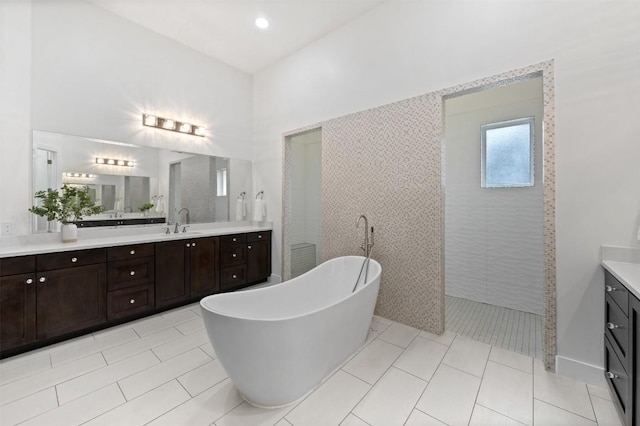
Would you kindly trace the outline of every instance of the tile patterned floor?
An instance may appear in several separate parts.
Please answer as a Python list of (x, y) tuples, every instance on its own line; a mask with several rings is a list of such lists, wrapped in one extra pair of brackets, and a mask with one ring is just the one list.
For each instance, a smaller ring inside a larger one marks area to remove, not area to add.
[(197, 304), (184, 307), (1, 361), (0, 366), (0, 425), (11, 425), (211, 425), (220, 426), (243, 425), (309, 426), (424, 425), (595, 425), (620, 426), (608, 389), (595, 387), (544, 371), (541, 361), (447, 331), (443, 336), (437, 336), (375, 316), (366, 345), (316, 390), (296, 405), (273, 410), (257, 409), (243, 401), (227, 377), (208, 341)]
[(541, 315), (534, 314), (450, 296), (445, 296), (445, 329), (472, 339), (538, 359), (544, 359), (543, 338), (543, 319)]

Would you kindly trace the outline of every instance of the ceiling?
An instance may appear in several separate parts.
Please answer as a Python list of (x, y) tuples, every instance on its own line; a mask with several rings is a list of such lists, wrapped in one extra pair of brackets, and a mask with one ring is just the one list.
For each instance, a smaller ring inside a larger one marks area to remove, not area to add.
[[(374, 8), (385, 0), (89, 0), (90, 2), (126, 19), (228, 64), (249, 73), (254, 73), (285, 57), (335, 29)], [(266, 17), (270, 23), (269, 29), (261, 30), (254, 25), (257, 17)]]

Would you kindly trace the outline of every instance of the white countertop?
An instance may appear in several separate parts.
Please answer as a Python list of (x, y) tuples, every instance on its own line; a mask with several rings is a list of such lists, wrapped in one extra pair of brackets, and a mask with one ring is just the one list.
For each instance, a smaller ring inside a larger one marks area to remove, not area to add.
[(82, 229), (78, 230), (78, 241), (74, 243), (62, 243), (60, 233), (26, 235), (0, 239), (0, 258), (26, 255), (39, 254), (134, 244), (146, 243), (232, 234), (264, 231), (273, 229), (270, 222), (238, 222), (234, 223), (223, 223), (195, 224), (189, 225), (186, 233), (181, 232), (166, 234), (166, 225), (149, 225), (141, 227), (113, 227)]
[(640, 300), (640, 249), (634, 248), (627, 248), (602, 246), (602, 266), (621, 282), (633, 294)]

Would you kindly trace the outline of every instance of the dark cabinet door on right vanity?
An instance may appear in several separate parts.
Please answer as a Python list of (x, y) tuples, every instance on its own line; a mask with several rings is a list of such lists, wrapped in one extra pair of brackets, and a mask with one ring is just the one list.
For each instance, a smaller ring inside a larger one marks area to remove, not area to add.
[(631, 396), (633, 399), (631, 403), (631, 416), (632, 420), (631, 424), (634, 426), (640, 426), (640, 301), (632, 295), (629, 296), (629, 320), (631, 328), (630, 333), (630, 342), (631, 348), (630, 352), (629, 373), (631, 380), (630, 386), (631, 388)]

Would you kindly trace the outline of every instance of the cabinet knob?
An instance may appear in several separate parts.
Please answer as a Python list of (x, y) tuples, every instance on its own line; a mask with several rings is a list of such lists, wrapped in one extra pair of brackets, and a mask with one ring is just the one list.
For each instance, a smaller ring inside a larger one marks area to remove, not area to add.
[(132, 255), (136, 254), (135, 253), (135, 250), (131, 250), (130, 253)]
[(195, 247), (196, 245), (195, 241), (193, 244), (192, 242), (192, 246)]
[(612, 322), (608, 322), (607, 324), (607, 328), (611, 330), (613, 330), (621, 327), (620, 326), (620, 325), (613, 324)]
[(71, 260), (72, 263), (76, 263), (78, 259), (75, 257), (74, 256)]
[(233, 252), (232, 257), (236, 258), (238, 256), (236, 255), (238, 254), (234, 253)]
[(262, 235), (259, 235), (257, 236), (259, 240), (260, 239), (262, 238)]
[(191, 246), (189, 242), (188, 244), (187, 242), (186, 247), (190, 247)]
[(130, 299), (129, 303), (132, 304), (136, 303), (135, 302), (135, 299)]
[(252, 246), (250, 245), (248, 245), (248, 249), (251, 250)]
[(135, 271), (130, 271), (130, 275), (133, 276), (135, 275)]
[(235, 242), (238, 240), (234, 237), (233, 239), (232, 237), (232, 241)]
[(232, 278), (235, 279), (237, 278), (237, 275), (233, 274), (235, 275), (232, 275)]
[(607, 372), (606, 374), (607, 378), (611, 379), (615, 379), (619, 377), (619, 376), (611, 372)]
[(607, 285), (606, 284), (605, 289), (607, 292), (611, 292), (618, 291), (618, 288), (610, 286), (611, 285)]
[(37, 280), (41, 283), (43, 283), (47, 280), (46, 279), (45, 277), (41, 277)]
[(25, 283), (28, 285), (33, 283), (33, 279), (30, 278), (26, 280)]

